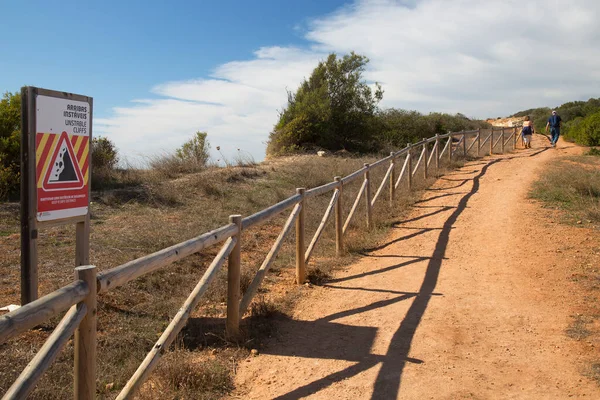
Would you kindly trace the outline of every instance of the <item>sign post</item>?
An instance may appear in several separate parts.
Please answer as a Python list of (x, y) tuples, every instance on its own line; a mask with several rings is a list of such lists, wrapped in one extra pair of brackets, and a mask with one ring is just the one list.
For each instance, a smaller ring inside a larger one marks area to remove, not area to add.
[(38, 298), (37, 245), (38, 229), (46, 227), (62, 225), (76, 223), (76, 266), (87, 264), (89, 260), (89, 206), (91, 167), (90, 161), (91, 153), (93, 99), (90, 97), (32, 87), (23, 87), (22, 92), (21, 193), (21, 305), (26, 304)]

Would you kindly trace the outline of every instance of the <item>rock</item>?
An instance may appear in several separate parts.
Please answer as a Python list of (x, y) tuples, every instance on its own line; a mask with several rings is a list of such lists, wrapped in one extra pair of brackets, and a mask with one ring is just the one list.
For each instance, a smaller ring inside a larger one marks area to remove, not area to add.
[(579, 220), (578, 219), (577, 224), (582, 224), (582, 222), (583, 221)]
[(324, 157), (326, 153), (325, 151), (317, 151), (317, 155), (320, 157)]
[(258, 356), (259, 355), (259, 351), (256, 349), (252, 349), (251, 351), (251, 355), (254, 357)]
[(111, 391), (112, 390), (114, 386), (114, 382), (113, 382), (106, 384), (105, 388), (107, 391)]
[(14, 311), (21, 307), (19, 306), (21, 305), (10, 304), (10, 305), (3, 307), (0, 308), (0, 312), (7, 312), (9, 313)]

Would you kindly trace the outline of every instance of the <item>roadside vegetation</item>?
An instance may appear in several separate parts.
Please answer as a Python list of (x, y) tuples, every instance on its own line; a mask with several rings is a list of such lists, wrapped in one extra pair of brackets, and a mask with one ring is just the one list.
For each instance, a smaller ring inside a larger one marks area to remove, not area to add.
[[(600, 339), (600, 331), (598, 323), (600, 314), (600, 309), (598, 301), (598, 292), (600, 288), (600, 271), (594, 257), (600, 253), (600, 246), (594, 241), (597, 236), (596, 231), (600, 230), (600, 151), (596, 148), (592, 148), (581, 156), (573, 156), (560, 159), (547, 166), (543, 174), (534, 185), (530, 194), (534, 198), (542, 201), (546, 208), (560, 210), (557, 215), (564, 223), (593, 230), (591, 235), (583, 239), (593, 245), (584, 247), (589, 251), (582, 255), (582, 261), (570, 271), (570, 280), (576, 284), (583, 300), (578, 306), (578, 312), (571, 316), (571, 322), (565, 333), (569, 337), (574, 340), (583, 342), (592, 346)], [(591, 353), (587, 366), (583, 367), (582, 373), (590, 377), (600, 384), (600, 360)], [(561, 238), (549, 238), (560, 244)]]
[(534, 185), (531, 195), (535, 198), (543, 201), (546, 207), (557, 208), (565, 211), (565, 219), (572, 223), (583, 225), (590, 224), (596, 226), (600, 226), (600, 157), (597, 149), (592, 149), (586, 155), (564, 158), (548, 166), (540, 178)]

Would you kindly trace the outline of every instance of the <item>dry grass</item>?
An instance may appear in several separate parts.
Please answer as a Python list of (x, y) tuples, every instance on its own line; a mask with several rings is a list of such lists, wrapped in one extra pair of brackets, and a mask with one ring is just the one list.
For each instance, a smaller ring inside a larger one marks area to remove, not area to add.
[(142, 399), (183, 399), (206, 400), (218, 398), (233, 388), (232, 376), (233, 362), (221, 356), (207, 355), (203, 357), (194, 352), (183, 349), (178, 349), (166, 354), (161, 360), (151, 379), (145, 386), (138, 397)]
[[(332, 181), (335, 175), (344, 176), (362, 167), (363, 163), (376, 161), (375, 157), (347, 158), (302, 156), (271, 161), (256, 165), (249, 161), (240, 167), (204, 169), (199, 172), (169, 179), (157, 172), (141, 172), (139, 185), (94, 193), (92, 206), (91, 263), (105, 270), (198, 235), (226, 223), (230, 214), (249, 215), (286, 198), (294, 193), (296, 187), (315, 187)], [(224, 340), (224, 326), (226, 290), (226, 271), (221, 271), (181, 335), (177, 349), (166, 356), (143, 390), (143, 398), (216, 398), (231, 388), (231, 373), (236, 361), (247, 356), (250, 348), (260, 348), (264, 339), (272, 334), (272, 318), (285, 315), (308, 288), (294, 285), (294, 234), (286, 240), (244, 322), (245, 335), (234, 345)], [(213, 248), (138, 279), (99, 298), (98, 345), (98, 398), (114, 398), (135, 370), (191, 291), (218, 250)], [(374, 226), (369, 235), (365, 235), (365, 205), (361, 203), (345, 239), (347, 250), (343, 258), (335, 258), (335, 233), (331, 220), (324, 231), (309, 264), (309, 279), (317, 284), (327, 279), (333, 268), (348, 263), (384, 239), (390, 226), (402, 216), (419, 196), (418, 190), (431, 184), (430, 180), (415, 179), (415, 191), (409, 192), (404, 184), (398, 191), (393, 209), (389, 208), (386, 189), (375, 207), (373, 216)], [(39, 251), (40, 295), (44, 295), (70, 282), (73, 276), (74, 242), (74, 227), (59, 227), (40, 232)], [(19, 303), (19, 231), (18, 204), (1, 204), (0, 209), (0, 305)], [(42, 327), (0, 346), (0, 392), (5, 392), (59, 320), (55, 319)], [(266, 224), (244, 231), (242, 254), (242, 291), (246, 288), (278, 235), (288, 213), (284, 213)], [(70, 396), (72, 381), (72, 345), (68, 346), (55, 364), (45, 375), (32, 397), (38, 399), (64, 398)], [(307, 241), (312, 237), (330, 200), (330, 193), (308, 200), (306, 217)], [(360, 179), (344, 187), (343, 209), (346, 216), (361, 184)], [(388, 165), (383, 165), (371, 173), (374, 195)]]
[[(600, 158), (593, 151), (582, 156), (565, 157), (546, 167), (545, 172), (535, 184), (530, 194), (534, 198), (542, 201), (545, 207), (561, 210), (562, 222), (578, 226), (598, 229), (600, 225)], [(581, 261), (580, 265), (571, 271), (570, 281), (577, 283), (578, 291), (584, 294), (583, 299), (578, 308), (578, 313), (571, 316), (571, 321), (564, 333), (572, 339), (592, 345), (600, 340), (600, 307), (598, 303), (598, 292), (600, 288), (600, 271), (594, 257), (600, 253), (600, 247), (592, 246)], [(591, 351), (583, 374), (600, 383), (600, 364)]]
[(600, 222), (600, 157), (591, 155), (565, 158), (548, 166), (542, 176), (535, 184), (531, 193), (532, 197), (543, 201), (547, 207), (560, 209), (565, 211), (566, 220), (583, 226), (588, 225), (598, 226)]

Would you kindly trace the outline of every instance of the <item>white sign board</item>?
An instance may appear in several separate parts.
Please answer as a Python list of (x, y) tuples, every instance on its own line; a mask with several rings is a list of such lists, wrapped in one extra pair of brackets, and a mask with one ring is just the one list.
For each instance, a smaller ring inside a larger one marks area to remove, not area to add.
[(91, 121), (91, 108), (88, 102), (76, 101), (67, 99), (41, 95), (37, 95), (35, 100), (36, 116), (36, 173), (37, 201), (37, 221), (48, 221), (86, 215), (89, 209), (90, 147)]

